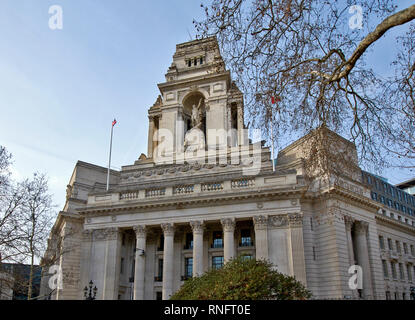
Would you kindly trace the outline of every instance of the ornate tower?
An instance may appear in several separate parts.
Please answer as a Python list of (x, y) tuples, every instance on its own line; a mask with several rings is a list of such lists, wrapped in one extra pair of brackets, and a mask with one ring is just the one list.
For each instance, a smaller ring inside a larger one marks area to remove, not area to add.
[(247, 136), (243, 134), (244, 124), (243, 95), (231, 80), (230, 72), (226, 70), (221, 56), (216, 38), (212, 37), (201, 40), (195, 40), (177, 45), (173, 60), (165, 76), (166, 82), (158, 84), (160, 94), (155, 103), (149, 110), (148, 158), (156, 159), (162, 155), (175, 157), (189, 149), (196, 150), (216, 150), (223, 147), (227, 149), (247, 144)]

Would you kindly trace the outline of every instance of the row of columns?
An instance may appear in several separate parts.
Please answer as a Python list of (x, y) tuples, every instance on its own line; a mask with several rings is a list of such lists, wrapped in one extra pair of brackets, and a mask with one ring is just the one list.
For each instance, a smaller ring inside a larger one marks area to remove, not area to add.
[[(175, 229), (173, 223), (163, 223), (161, 226), (164, 236), (163, 267), (163, 281), (162, 296), (163, 300), (169, 299), (173, 293), (174, 267), (174, 235)], [(144, 300), (145, 272), (145, 258), (146, 240), (147, 230), (145, 226), (140, 225), (133, 228), (136, 234), (136, 243), (134, 279), (134, 300)], [(190, 224), (193, 234), (193, 276), (200, 276), (204, 272), (203, 263), (204, 250), (203, 243), (203, 235), (205, 225), (203, 221), (192, 221)], [(268, 218), (263, 216), (253, 217), (255, 229), (256, 249), (256, 259), (268, 259), (267, 224)], [(221, 219), (221, 223), (223, 228), (224, 252), (224, 259), (225, 263), (235, 257), (235, 246), (234, 233), (236, 224), (234, 218)]]
[[(370, 268), (370, 264), (368, 242), (368, 229), (369, 223), (362, 221), (356, 221), (350, 217), (345, 217), (346, 231), (347, 246), (348, 250), (349, 262), (351, 266), (356, 264), (361, 267), (363, 272), (362, 277), (363, 286), (362, 290), (364, 299), (373, 299), (372, 280)], [(353, 297), (358, 298), (356, 290), (353, 290)], [(354, 239), (352, 235), (352, 229), (354, 236)]]

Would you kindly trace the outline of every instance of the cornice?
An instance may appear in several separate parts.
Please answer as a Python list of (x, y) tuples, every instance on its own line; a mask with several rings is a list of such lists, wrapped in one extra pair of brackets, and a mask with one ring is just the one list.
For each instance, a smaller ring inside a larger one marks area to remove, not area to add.
[(411, 234), (415, 235), (415, 227), (409, 225), (405, 223), (386, 216), (377, 213), (375, 217), (378, 223), (379, 223), (386, 226), (391, 227), (391, 225), (395, 228), (399, 229), (403, 231), (413, 233)]
[(104, 215), (110, 213), (116, 213), (156, 208), (183, 208), (189, 206), (201, 206), (205, 205), (208, 206), (214, 203), (220, 203), (225, 204), (232, 201), (244, 201), (254, 199), (261, 199), (268, 198), (275, 201), (275, 197), (286, 199), (290, 199), (294, 196), (300, 197), (305, 192), (306, 188), (304, 187), (294, 188), (290, 186), (291, 188), (280, 189), (270, 188), (259, 188), (252, 190), (240, 190), (229, 192), (212, 193), (188, 195), (189, 196), (178, 198), (177, 196), (173, 196), (160, 198), (140, 200), (132, 202), (113, 205), (106, 205), (81, 208), (77, 209), (78, 213), (84, 216)]
[(170, 89), (177, 88), (182, 88), (189, 87), (196, 83), (201, 83), (206, 82), (206, 83), (217, 80), (221, 80), (219, 79), (230, 81), (230, 75), (231, 77), (230, 71), (224, 71), (224, 72), (208, 74), (206, 75), (197, 76), (190, 78), (188, 78), (161, 83), (158, 84), (158, 89), (159, 87), (160, 92), (163, 92)]

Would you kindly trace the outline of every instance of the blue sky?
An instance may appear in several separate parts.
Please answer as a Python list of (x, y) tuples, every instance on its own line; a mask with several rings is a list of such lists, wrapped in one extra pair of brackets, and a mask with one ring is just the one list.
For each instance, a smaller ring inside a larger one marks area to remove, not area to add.
[[(201, 18), (203, 13), (198, 0), (143, 1), (139, 0), (0, 0), (0, 145), (5, 145), (13, 155), (13, 174), (18, 179), (29, 176), (35, 171), (46, 172), (49, 177), (50, 188), (58, 207), (62, 208), (65, 198), (65, 190), (77, 159), (103, 166), (107, 165), (111, 121), (115, 117), (118, 122), (114, 133), (112, 165), (116, 169), (134, 162), (142, 152), (147, 153), (148, 108), (154, 103), (159, 93), (157, 83), (164, 81), (164, 76), (170, 64), (177, 43), (188, 41), (194, 33), (192, 22), (193, 18)], [(388, 68), (385, 58), (393, 55), (394, 36), (403, 30), (396, 30), (383, 43), (379, 52), (373, 54), (373, 61), (381, 69)], [(51, 5), (60, 5), (63, 9), (63, 30), (52, 30), (48, 28), (49, 15), (48, 10)], [(401, 170), (389, 170), (384, 173), (393, 184), (411, 178), (412, 172)], [(399, 1), (402, 6), (409, 5), (412, 1)]]

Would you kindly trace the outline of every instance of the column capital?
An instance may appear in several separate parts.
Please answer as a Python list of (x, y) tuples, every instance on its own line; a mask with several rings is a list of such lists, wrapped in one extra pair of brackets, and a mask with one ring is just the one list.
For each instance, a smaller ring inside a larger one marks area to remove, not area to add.
[(193, 233), (199, 233), (203, 234), (205, 225), (203, 221), (192, 221), (191, 220), (190, 225), (192, 229)]
[(118, 238), (119, 230), (119, 229), (115, 227), (110, 227), (112, 228), (96, 229), (93, 232), (93, 239), (96, 240), (115, 240)]
[(163, 229), (164, 236), (174, 236), (175, 228), (173, 224), (174, 223), (162, 223), (161, 225), (162, 231)]
[(133, 229), (136, 235), (136, 238), (146, 238), (147, 233), (147, 229), (145, 225), (136, 225), (138, 226), (134, 226)]
[(288, 216), (288, 220), (290, 227), (299, 227), (303, 225), (303, 214), (301, 213), (291, 213), (286, 216)]
[(258, 215), (260, 216), (254, 216), (253, 218), (254, 226), (256, 230), (262, 230), (267, 229), (268, 225), (268, 216)]
[(345, 215), (344, 218), (345, 225), (347, 230), (350, 231), (351, 231), (352, 228), (355, 221), (351, 216)]
[(355, 232), (359, 234), (363, 234), (366, 235), (368, 231), (368, 226), (370, 225), (366, 222), (362, 221), (356, 221), (354, 225), (355, 231)]
[(236, 223), (234, 218), (225, 218), (220, 220), (223, 227), (224, 232), (234, 232)]

